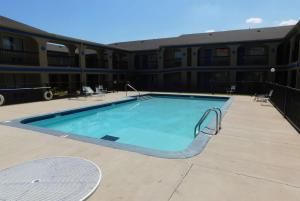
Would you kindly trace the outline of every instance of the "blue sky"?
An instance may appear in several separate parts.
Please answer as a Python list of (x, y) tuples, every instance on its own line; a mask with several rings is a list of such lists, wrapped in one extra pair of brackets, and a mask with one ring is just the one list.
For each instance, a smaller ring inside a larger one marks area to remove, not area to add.
[(208, 31), (217, 31), (255, 27), (276, 26), (280, 24), (289, 24), (293, 23), (300, 18), (300, 0), (252, 0), (248, 1), (214, 0), (207, 1), (199, 0), (0, 0), (0, 14), (50, 32), (92, 41), (103, 43), (155, 38), (177, 36), (181, 34), (205, 32)]

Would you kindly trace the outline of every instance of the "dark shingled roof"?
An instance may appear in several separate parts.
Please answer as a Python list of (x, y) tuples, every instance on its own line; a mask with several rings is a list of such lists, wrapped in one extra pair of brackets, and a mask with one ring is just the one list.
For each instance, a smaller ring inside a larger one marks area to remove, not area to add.
[(227, 31), (207, 33), (190, 34), (182, 35), (177, 37), (156, 39), (125, 42), (109, 44), (108, 46), (101, 44), (88, 41), (84, 40), (77, 39), (70, 37), (59, 35), (47, 32), (36, 28), (13, 20), (2, 16), (0, 16), (0, 26), (9, 28), (16, 29), (35, 34), (60, 40), (66, 40), (79, 43), (83, 43), (87, 45), (101, 46), (106, 47), (121, 49), (130, 51), (147, 50), (155, 50), (160, 48), (158, 47), (166, 46), (195, 45), (202, 44), (225, 43), (231, 43), (245, 41), (274, 40), (278, 39), (282, 39), (291, 31), (294, 26), (285, 26), (265, 28), (250, 29)]
[[(98, 43), (88, 41), (60, 35), (51, 33), (28, 25), (11, 19), (3, 16), (0, 16), (0, 27), (3, 27), (11, 29), (18, 30), (34, 34), (44, 37), (54, 38), (58, 40), (62, 40), (71, 41), (77, 43), (83, 43), (89, 45), (98, 46), (109, 47), (105, 45)], [(110, 47), (108, 48), (112, 48), (114, 47)]]
[(120, 48), (131, 51), (153, 50), (163, 46), (172, 46), (205, 44), (222, 43), (231, 43), (245, 41), (273, 40), (280, 39), (284, 38), (294, 26), (279, 26), (281, 27), (258, 28), (254, 29), (234, 30), (230, 31), (214, 32), (209, 33), (187, 34), (176, 37), (157, 39), (145, 40), (125, 42), (122, 42), (110, 44), (111, 47)]
[(18, 22), (9, 18), (3, 17), (5, 16), (0, 16), (0, 25), (3, 26), (10, 28), (12, 28), (36, 34), (49, 34), (48, 32), (41, 30), (25, 24), (20, 22)]

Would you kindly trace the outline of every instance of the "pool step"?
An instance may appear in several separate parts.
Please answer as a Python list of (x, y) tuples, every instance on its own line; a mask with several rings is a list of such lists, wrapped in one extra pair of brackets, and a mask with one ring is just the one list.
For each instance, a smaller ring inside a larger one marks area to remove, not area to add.
[(140, 100), (140, 101), (152, 99), (152, 97), (150, 96), (142, 96), (137, 99)]
[(117, 137), (109, 135), (106, 135), (101, 138), (101, 139), (109, 141), (116, 141), (120, 138), (118, 137)]

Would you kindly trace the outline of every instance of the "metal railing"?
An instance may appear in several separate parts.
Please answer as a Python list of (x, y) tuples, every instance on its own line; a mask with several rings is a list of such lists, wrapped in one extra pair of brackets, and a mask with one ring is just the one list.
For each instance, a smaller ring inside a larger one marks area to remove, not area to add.
[(228, 56), (224, 56), (220, 57), (216, 56), (212, 56), (210, 57), (199, 57), (198, 60), (198, 66), (226, 66), (230, 65), (230, 57)]
[(268, 62), (268, 55), (243, 55), (238, 57), (238, 65), (266, 65)]
[(219, 111), (218, 119), (219, 117), (219, 131), (221, 129), (221, 125), (223, 114), (222, 115), (222, 110), (220, 108), (214, 107), (213, 109), (217, 111), (218, 113)]
[(139, 91), (135, 88), (129, 84), (128, 83), (125, 85), (126, 97), (128, 92), (127, 87), (128, 87), (132, 89), (133, 90), (138, 93), (138, 97), (142, 96), (141, 95)]
[(50, 53), (47, 54), (48, 60), (48, 66), (65, 66), (74, 67), (78, 67), (79, 65), (78, 57), (77, 56), (61, 55), (54, 54)]
[(178, 59), (172, 58), (174, 59), (169, 59), (165, 58), (164, 61), (164, 68), (170, 68), (181, 67), (182, 63), (182, 59)]
[(219, 134), (218, 133), (221, 128), (222, 114), (222, 113), (221, 109), (217, 108), (213, 107), (215, 108), (211, 108), (207, 110), (206, 111), (202, 116), (195, 126), (194, 129), (194, 137), (196, 138), (197, 136), (200, 132), (200, 128), (203, 122), (204, 122), (211, 112), (214, 112), (216, 115), (216, 129), (214, 134), (213, 135)]
[(145, 69), (157, 69), (158, 67), (158, 62), (156, 61), (148, 61), (144, 63), (137, 63), (135, 64), (135, 68), (140, 70)]
[(38, 52), (28, 51), (20, 51), (14, 50), (0, 49), (0, 63), (3, 64), (22, 65), (39, 65), (39, 61)]
[(86, 64), (86, 68), (108, 68), (108, 60), (106, 59), (100, 59), (96, 57), (93, 57), (89, 56), (91, 57), (86, 56), (86, 61), (85, 59)]
[(264, 86), (266, 93), (273, 89), (273, 93), (271, 97), (270, 96), (270, 101), (281, 113), (295, 128), (299, 133), (300, 131), (300, 90), (286, 86), (273, 83), (265, 83)]
[(264, 93), (265, 91), (263, 87), (263, 83), (262, 82), (254, 81), (243, 81), (229, 82), (225, 82), (211, 81), (210, 80), (209, 85), (203, 87), (199, 86), (198, 90), (200, 91), (198, 92), (215, 93), (226, 93), (230, 90), (231, 86), (236, 86), (235, 92), (233, 93), (240, 94), (245, 94), (249, 95), (258, 94)]

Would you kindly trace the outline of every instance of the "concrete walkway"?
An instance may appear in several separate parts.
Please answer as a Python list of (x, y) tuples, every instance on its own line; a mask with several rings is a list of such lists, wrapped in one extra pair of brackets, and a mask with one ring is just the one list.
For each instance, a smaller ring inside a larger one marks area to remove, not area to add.
[[(245, 96), (236, 96), (223, 121), (223, 127), (220, 133), (211, 140), (203, 152), (199, 155), (189, 159), (172, 160), (156, 158), (135, 153), (94, 145), (20, 129), (0, 125), (0, 169), (8, 167), (29, 160), (53, 156), (76, 156), (85, 158), (94, 162), (100, 166), (103, 176), (100, 186), (89, 200), (102, 201), (115, 201), (119, 200), (136, 201), (227, 201), (300, 201), (300, 136), (273, 106), (262, 106), (258, 103), (253, 102), (251, 97)], [(0, 121), (12, 119), (82, 106), (97, 104), (107, 101), (118, 100), (126, 95), (123, 93), (114, 93), (103, 97), (83, 98), (70, 100), (65, 99), (48, 102), (41, 102), (0, 107)]]

